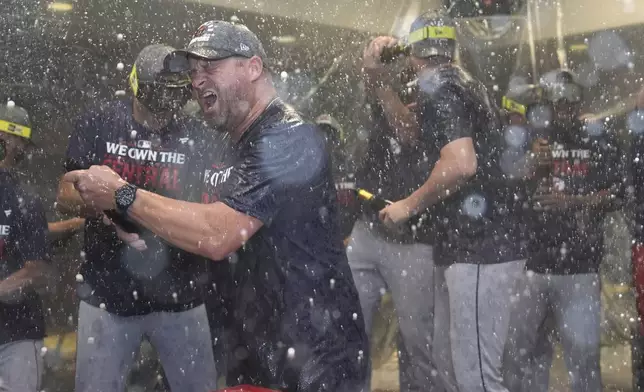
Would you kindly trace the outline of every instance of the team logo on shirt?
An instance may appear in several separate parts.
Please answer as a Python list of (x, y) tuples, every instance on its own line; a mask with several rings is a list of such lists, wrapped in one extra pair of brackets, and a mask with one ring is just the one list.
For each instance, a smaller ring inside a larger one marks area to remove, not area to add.
[(152, 147), (152, 143), (150, 141), (144, 140), (140, 140), (138, 141), (137, 142), (137, 147), (141, 149), (149, 149)]
[(591, 151), (587, 149), (566, 149), (564, 145), (559, 143), (554, 143), (553, 148), (551, 152), (553, 160), (553, 176), (587, 176), (589, 169), (589, 162), (591, 158)]
[(144, 189), (155, 189), (176, 191), (180, 190), (180, 169), (187, 163), (187, 157), (184, 153), (159, 147), (153, 141), (145, 140), (135, 140), (125, 143), (106, 142), (106, 154), (101, 163), (110, 167), (124, 179)]
[(213, 203), (219, 200), (217, 189), (220, 185), (224, 183), (229, 179), (234, 168), (233, 166), (226, 167), (222, 165), (213, 164), (211, 168), (205, 170), (203, 174), (203, 180), (205, 187), (202, 193), (202, 203)]
[(6, 239), (9, 235), (12, 228), (8, 225), (0, 225), (0, 261), (4, 255), (4, 251), (6, 243)]

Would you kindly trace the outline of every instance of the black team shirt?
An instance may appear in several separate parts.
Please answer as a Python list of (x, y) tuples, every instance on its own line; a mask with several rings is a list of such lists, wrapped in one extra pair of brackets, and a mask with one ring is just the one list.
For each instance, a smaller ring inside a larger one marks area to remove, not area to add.
[[(99, 219), (87, 219), (85, 231), (85, 253), (86, 261), (81, 268), (82, 281), (78, 283), (77, 291), (80, 298), (90, 304), (122, 316), (141, 315), (157, 311), (182, 311), (203, 304), (203, 286), (208, 283), (207, 265), (202, 259), (168, 244), (160, 238), (144, 230), (140, 233), (149, 248), (142, 252), (126, 245), (117, 238), (114, 228), (107, 226)], [(141, 188), (168, 197), (186, 200), (199, 184), (192, 172), (194, 168), (192, 161), (202, 159), (194, 144), (204, 130), (196, 120), (175, 117), (163, 130), (152, 131), (135, 122), (133, 118), (131, 101), (117, 101), (105, 105), (84, 115), (78, 122), (70, 138), (65, 166), (67, 171), (87, 168), (93, 165), (107, 165), (129, 182)]]
[(204, 202), (221, 202), (234, 209), (262, 221), (263, 227), (241, 248), (229, 257), (231, 268), (234, 296), (233, 330), (236, 334), (229, 346), (233, 356), (230, 382), (248, 383), (285, 391), (356, 391), (365, 382), (368, 357), (368, 347), (359, 300), (346, 257), (338, 222), (338, 211), (330, 158), (323, 133), (315, 125), (304, 123), (295, 111), (276, 98), (249, 128), (238, 142), (228, 141), (228, 151), (204, 169)]
[[(17, 175), (5, 169), (0, 169), (0, 281), (23, 268), (26, 261), (35, 261), (50, 262), (49, 247), (47, 237), (47, 223), (43, 206), (38, 199), (24, 191), (18, 181)], [(45, 337), (45, 328), (41, 301), (37, 294), (31, 292), (22, 303), (9, 305), (0, 302), (0, 344), (28, 339), (39, 340)]]
[(501, 169), (500, 160), (504, 147), (502, 127), (498, 111), (484, 86), (461, 68), (454, 65), (445, 65), (423, 71), (419, 76), (418, 87), (418, 106), (423, 142), (428, 149), (435, 152), (429, 156), (440, 156), (440, 150), (449, 143), (462, 138), (472, 138), (478, 162), (476, 175), (455, 193), (446, 197), (436, 205), (434, 219), (438, 238), (435, 242), (436, 260), (437, 265), (448, 265), (455, 262), (481, 264), (497, 263), (518, 260), (524, 257), (521, 245), (518, 214), (513, 213), (516, 203), (515, 199), (517, 191), (515, 185)]
[(599, 208), (588, 207), (565, 210), (532, 212), (530, 221), (533, 225), (529, 245), (528, 269), (540, 273), (564, 274), (597, 273), (603, 256), (603, 224), (606, 213), (619, 207), (625, 187), (624, 159), (615, 137), (607, 129), (597, 135), (589, 135), (582, 122), (577, 122), (569, 129), (562, 129), (554, 127), (548, 131), (546, 136), (552, 155), (549, 180), (554, 189), (565, 194), (583, 196), (606, 190), (617, 197), (610, 205)]

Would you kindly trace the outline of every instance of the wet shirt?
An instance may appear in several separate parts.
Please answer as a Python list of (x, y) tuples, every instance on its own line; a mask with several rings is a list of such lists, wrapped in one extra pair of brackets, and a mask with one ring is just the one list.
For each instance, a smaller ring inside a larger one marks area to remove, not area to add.
[[(357, 171), (356, 178), (357, 186), (366, 190), (387, 200), (396, 201), (406, 198), (423, 185), (429, 177), (432, 168), (438, 157), (434, 148), (424, 143), (418, 143), (412, 146), (399, 142), (395, 136), (395, 132), (388, 124), (383, 108), (379, 104), (374, 102), (371, 106), (371, 127), (366, 156)], [(380, 236), (390, 241), (406, 243), (412, 243), (418, 241), (429, 243), (434, 241), (429, 224), (414, 232), (407, 227), (402, 230), (393, 231), (387, 228), (380, 222), (377, 211), (373, 211), (368, 205), (362, 205), (363, 216)]]
[(221, 161), (213, 162), (206, 170), (208, 201), (219, 201), (236, 210), (260, 220), (264, 226), (242, 247), (228, 258), (233, 272), (235, 340), (231, 344), (234, 359), (231, 365), (246, 382), (287, 391), (319, 391), (325, 383), (330, 390), (355, 390), (366, 378), (367, 344), (358, 296), (347, 261), (338, 225), (336, 193), (334, 188), (331, 165), (323, 133), (313, 125), (304, 123), (297, 113), (280, 101), (276, 99), (249, 128), (238, 142), (231, 142), (230, 148)]
[[(19, 183), (17, 177), (14, 173), (0, 168), (0, 280), (3, 280), (24, 267), (26, 262), (31, 261), (50, 262), (49, 247), (47, 240), (47, 223), (43, 206), (38, 199), (24, 190)], [(0, 345), (15, 341), (29, 339), (39, 340), (44, 338), (45, 332), (45, 326), (41, 301), (37, 294), (31, 293), (19, 304), (5, 304), (0, 301)]]
[(632, 176), (633, 188), (634, 192), (633, 196), (634, 212), (634, 239), (639, 243), (644, 243), (644, 135), (641, 133), (635, 133), (631, 143), (631, 162), (630, 167)]
[[(113, 228), (105, 225), (98, 219), (87, 219), (85, 231), (85, 262), (81, 268), (82, 281), (78, 285), (78, 294), (81, 299), (95, 306), (105, 307), (109, 312), (125, 316), (146, 314), (157, 311), (181, 311), (202, 304), (202, 288), (208, 278), (206, 266), (200, 258), (171, 246), (160, 238), (145, 230), (140, 234), (145, 241), (148, 249), (142, 252), (126, 245), (118, 239)], [(130, 183), (140, 188), (165, 196), (185, 200), (192, 191), (192, 187), (200, 185), (192, 173), (193, 165), (191, 160), (199, 158), (200, 152), (196, 150), (194, 140), (201, 138), (202, 128), (200, 123), (191, 119), (175, 118), (163, 130), (153, 131), (133, 121), (131, 100), (111, 103), (86, 114), (78, 121), (70, 139), (65, 167), (69, 171), (94, 165), (107, 165)]]
[(498, 263), (521, 259), (523, 255), (518, 217), (513, 213), (517, 189), (515, 182), (505, 173), (501, 164), (501, 157), (505, 148), (503, 129), (498, 111), (483, 85), (457, 66), (447, 65), (424, 71), (419, 77), (419, 87), (418, 106), (423, 142), (428, 150), (433, 150), (432, 157), (440, 156), (440, 150), (448, 144), (462, 138), (472, 138), (478, 163), (476, 175), (454, 194), (447, 197), (436, 205), (433, 216), (438, 238), (435, 244), (437, 264), (447, 265), (455, 262), (468, 263)]
[(579, 208), (561, 211), (533, 211), (531, 222), (533, 222), (529, 244), (528, 269), (540, 273), (567, 274), (588, 273), (597, 273), (604, 254), (603, 249), (603, 225), (606, 212), (619, 206), (619, 201), (623, 195), (625, 177), (622, 154), (614, 137), (609, 130), (597, 135), (590, 135), (583, 123), (579, 122), (570, 129), (551, 129), (546, 136), (552, 156), (547, 180), (556, 191), (570, 195), (587, 196), (605, 190), (618, 197), (610, 206), (599, 208)]

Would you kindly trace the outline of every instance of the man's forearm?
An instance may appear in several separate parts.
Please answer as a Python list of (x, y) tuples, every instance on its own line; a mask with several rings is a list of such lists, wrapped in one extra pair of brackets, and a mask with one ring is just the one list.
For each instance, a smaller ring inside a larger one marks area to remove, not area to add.
[(463, 184), (467, 183), (471, 175), (463, 172), (453, 164), (444, 160), (439, 159), (433, 169), (427, 181), (418, 189), (410, 195), (407, 199), (412, 210), (412, 215), (415, 215), (428, 208), (445, 198), (455, 193)]
[(41, 292), (48, 288), (53, 282), (53, 278), (52, 267), (40, 261), (28, 261), (23, 268), (10, 275), (0, 283), (0, 302), (10, 303), (14, 304), (23, 301), (27, 293), (34, 292)]
[(75, 218), (56, 222), (52, 222), (48, 224), (49, 230), (49, 237), (50, 241), (56, 241), (68, 237), (72, 235), (76, 232), (81, 230), (84, 226), (85, 219), (80, 218)]
[(412, 112), (403, 104), (398, 95), (390, 86), (375, 87), (375, 93), (383, 108), (387, 122), (401, 142), (409, 145), (413, 144), (417, 141), (420, 134), (420, 129), (415, 114)]
[(143, 190), (138, 190), (136, 199), (128, 211), (128, 217), (155, 234), (161, 237), (178, 248), (215, 260), (219, 260), (227, 257), (227, 250), (225, 246), (230, 236), (238, 236), (246, 229), (240, 228), (232, 233), (234, 229), (226, 230), (220, 228), (228, 226), (230, 217), (225, 214), (221, 216), (213, 216), (214, 204), (199, 204), (171, 199)]

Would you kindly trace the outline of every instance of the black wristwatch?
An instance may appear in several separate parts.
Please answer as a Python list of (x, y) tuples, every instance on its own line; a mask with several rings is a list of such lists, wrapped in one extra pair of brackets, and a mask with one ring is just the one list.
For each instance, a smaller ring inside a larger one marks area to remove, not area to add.
[(130, 206), (134, 203), (136, 196), (137, 187), (130, 184), (126, 184), (119, 188), (115, 192), (115, 202), (117, 211), (124, 216), (127, 215), (127, 212)]

